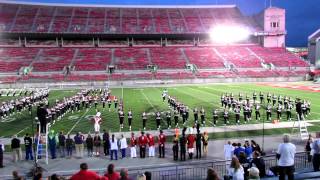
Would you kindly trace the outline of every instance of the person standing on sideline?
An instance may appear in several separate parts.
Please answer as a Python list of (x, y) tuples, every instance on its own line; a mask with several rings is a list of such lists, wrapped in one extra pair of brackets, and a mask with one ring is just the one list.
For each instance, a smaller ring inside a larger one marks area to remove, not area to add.
[(83, 156), (84, 143), (84, 139), (82, 135), (81, 136), (81, 132), (78, 132), (74, 138), (75, 145), (76, 155), (78, 158), (82, 158)]
[(24, 138), (25, 150), (26, 155), (25, 159), (27, 160), (31, 159), (29, 160), (33, 160), (33, 156), (32, 149), (33, 145), (32, 147), (32, 142), (33, 142), (31, 137), (30, 137), (28, 133), (27, 132)]
[(54, 130), (51, 130), (49, 134), (48, 135), (48, 141), (51, 157), (53, 159), (57, 158), (56, 157), (56, 149), (58, 142), (58, 138), (55, 133)]
[(4, 145), (1, 141), (0, 139), (0, 168), (4, 168), (3, 161), (3, 154), (5, 150), (5, 146)]
[(182, 131), (182, 135), (180, 139), (179, 138), (180, 150), (180, 159), (181, 161), (185, 161), (186, 160), (185, 155), (186, 157), (186, 148), (187, 140), (185, 136), (185, 133), (186, 129), (185, 127)]
[(59, 149), (61, 158), (65, 157), (65, 150), (66, 144), (66, 140), (65, 136), (62, 131), (59, 133), (58, 140), (59, 138)]
[(196, 138), (193, 134), (193, 132), (190, 132), (190, 133), (187, 138), (187, 144), (189, 156), (189, 159), (192, 159), (193, 158), (194, 148), (194, 143)]
[(140, 135), (139, 139), (138, 143), (139, 141), (140, 151), (140, 158), (145, 158), (145, 154), (147, 141), (147, 137), (145, 136), (143, 130), (141, 133), (141, 137)]
[(130, 144), (130, 150), (131, 158), (136, 158), (137, 157), (136, 150), (137, 141), (135, 137), (133, 132), (131, 133)]
[(103, 135), (103, 139), (104, 153), (105, 156), (108, 156), (110, 151), (110, 139), (109, 134), (104, 128), (103, 133), (104, 131)]
[(175, 134), (173, 140), (173, 148), (172, 146), (173, 154), (173, 160), (176, 161), (178, 160), (179, 144), (179, 139), (177, 134)]
[(85, 141), (86, 142), (87, 152), (88, 157), (92, 157), (93, 151), (93, 139), (89, 133)]
[(207, 132), (205, 131), (203, 134), (202, 138), (203, 146), (203, 151), (205, 158), (207, 155), (208, 151), (208, 147), (209, 137)]
[(67, 158), (71, 158), (72, 157), (72, 153), (74, 142), (72, 138), (71, 139), (70, 134), (68, 134), (66, 141), (66, 146), (67, 154)]
[(11, 141), (11, 146), (13, 158), (13, 162), (21, 161), (21, 156), (22, 158), (21, 152), (20, 141), (17, 137), (17, 135), (14, 135), (12, 140)]
[(197, 160), (199, 158), (200, 160), (201, 156), (201, 150), (202, 136), (200, 133), (199, 126), (197, 127), (196, 142), (196, 156)]
[(224, 145), (224, 156), (226, 161), (229, 160), (231, 160), (234, 153), (234, 148), (231, 143), (231, 141), (228, 141), (227, 144)]
[(147, 133), (147, 138), (149, 149), (149, 157), (154, 157), (155, 155), (155, 147), (154, 136), (153, 138), (152, 134)]
[(165, 158), (165, 148), (166, 136), (164, 135), (162, 130), (160, 130), (159, 139), (158, 138), (159, 148), (159, 158)]
[(116, 139), (114, 134), (112, 134), (110, 141), (111, 149), (110, 147), (111, 153), (111, 160), (113, 160), (113, 155), (115, 156), (115, 160), (119, 159), (118, 158), (118, 143), (117, 139)]
[(99, 134), (100, 133), (96, 133), (93, 140), (94, 147), (94, 151), (93, 154), (97, 156), (100, 156), (100, 150), (101, 142), (101, 138)]
[(122, 158), (125, 158), (126, 156), (126, 148), (128, 147), (126, 138), (125, 138), (123, 134), (121, 136), (120, 143), (120, 147)]
[(286, 133), (283, 137), (283, 143), (279, 144), (278, 150), (277, 151), (277, 155), (279, 170), (279, 180), (285, 180), (285, 176), (287, 175), (288, 176), (288, 180), (293, 180), (294, 178), (294, 159), (296, 151), (296, 147), (294, 144), (290, 143), (290, 136), (287, 134)]
[(316, 138), (311, 145), (313, 147), (310, 149), (313, 149), (313, 161), (312, 159), (314, 171), (319, 171), (320, 161), (320, 134), (318, 131), (316, 134)]

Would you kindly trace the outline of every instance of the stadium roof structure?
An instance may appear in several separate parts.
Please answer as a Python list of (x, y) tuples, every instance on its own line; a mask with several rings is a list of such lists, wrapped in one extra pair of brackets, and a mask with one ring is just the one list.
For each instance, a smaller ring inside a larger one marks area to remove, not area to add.
[(320, 27), (319, 29), (309, 36), (308, 39), (310, 41), (319, 41), (320, 39)]

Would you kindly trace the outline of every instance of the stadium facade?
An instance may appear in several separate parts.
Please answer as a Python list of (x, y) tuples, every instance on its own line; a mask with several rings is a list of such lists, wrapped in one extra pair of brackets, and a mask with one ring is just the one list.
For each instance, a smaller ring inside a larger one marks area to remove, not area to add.
[(308, 52), (309, 50), (308, 58), (310, 62), (318, 67), (320, 67), (320, 29), (317, 30), (317, 31), (312, 34), (308, 37)]

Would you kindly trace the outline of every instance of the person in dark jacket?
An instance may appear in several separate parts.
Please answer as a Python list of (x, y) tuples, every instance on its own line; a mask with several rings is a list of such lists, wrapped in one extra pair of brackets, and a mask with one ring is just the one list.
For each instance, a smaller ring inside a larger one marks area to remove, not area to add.
[(78, 132), (74, 138), (76, 152), (76, 156), (79, 158), (82, 158), (83, 157), (84, 141), (84, 136), (80, 133), (82, 132)]
[(263, 177), (266, 176), (265, 166), (265, 162), (263, 158), (261, 157), (259, 152), (258, 151), (254, 151), (253, 154), (253, 158), (251, 162), (250, 163), (250, 167), (257, 167), (259, 170), (259, 175), (261, 179)]
[(17, 160), (20, 161), (21, 159), (21, 155), (22, 157), (21, 152), (20, 141), (17, 137), (16, 135), (15, 135), (12, 140), (11, 143), (11, 147), (13, 155), (13, 162), (16, 162)]
[(172, 146), (173, 153), (173, 157), (174, 161), (177, 161), (178, 159), (179, 145), (179, 141), (177, 133), (174, 137), (173, 142), (173, 148)]
[(93, 151), (93, 139), (89, 133), (86, 139), (86, 143), (87, 149), (88, 157), (92, 157)]
[(94, 148), (95, 148), (94, 153), (95, 154), (93, 155), (100, 156), (100, 150), (101, 142), (101, 138), (99, 134), (97, 133), (96, 133), (93, 140), (94, 144)]
[(104, 129), (103, 132), (104, 132), (103, 135), (103, 142), (104, 154), (105, 156), (109, 156), (110, 148), (110, 140), (109, 142), (110, 137), (108, 132)]
[(69, 136), (71, 135), (69, 133), (68, 136), (66, 140), (66, 144), (67, 156), (69, 158), (71, 158), (72, 154), (73, 147), (74, 143), (73, 139)]
[(197, 128), (196, 143), (196, 158), (199, 158), (200, 160), (201, 156), (201, 149), (202, 139), (202, 135), (200, 133), (200, 126), (201, 125), (197, 124)]
[(41, 102), (40, 107), (38, 107), (37, 114), (38, 119), (40, 123), (40, 129), (41, 133), (46, 133), (46, 131), (47, 119), (46, 119), (48, 114), (47, 109), (43, 103), (42, 104)]
[(60, 155), (62, 158), (65, 157), (65, 150), (66, 144), (66, 140), (65, 136), (62, 131), (59, 133), (58, 140), (59, 138), (59, 147)]
[(32, 145), (32, 139), (27, 132), (24, 138), (25, 150), (26, 155), (25, 159), (27, 160), (31, 159), (29, 160), (33, 160)]
[(182, 133), (182, 137), (179, 139), (180, 147), (180, 159), (181, 161), (185, 161), (186, 159), (186, 148), (187, 140), (185, 136), (185, 134), (186, 128), (184, 128)]

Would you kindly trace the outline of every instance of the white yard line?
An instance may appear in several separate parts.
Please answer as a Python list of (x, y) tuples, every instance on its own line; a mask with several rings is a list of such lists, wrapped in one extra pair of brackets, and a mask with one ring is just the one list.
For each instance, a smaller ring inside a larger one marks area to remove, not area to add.
[(143, 91), (143, 90), (140, 91), (141, 93), (145, 98), (154, 110), (157, 111), (157, 110), (151, 102), (149, 98), (147, 97)]
[(30, 127), (25, 127), (25, 128), (21, 130), (17, 133), (16, 134), (17, 136), (22, 132), (26, 130), (26, 129)]
[(72, 131), (83, 118), (89, 111), (90, 110), (86, 110), (86, 111), (79, 119), (68, 132), (69, 135), (71, 133), (69, 132), (73, 132)]

